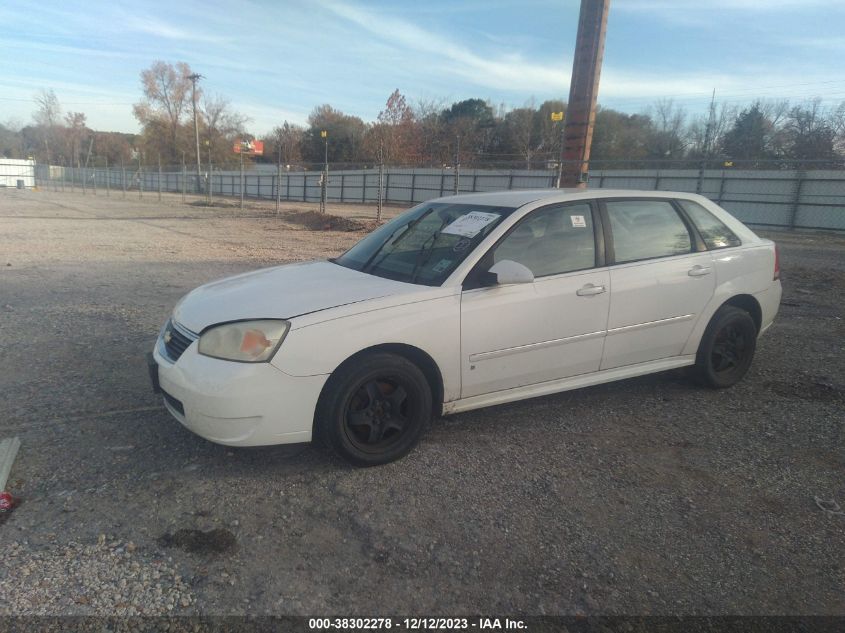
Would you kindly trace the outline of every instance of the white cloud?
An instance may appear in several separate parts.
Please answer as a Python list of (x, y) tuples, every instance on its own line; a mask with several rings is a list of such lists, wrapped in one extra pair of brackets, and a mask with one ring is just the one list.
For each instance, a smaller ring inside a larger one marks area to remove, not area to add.
[(183, 29), (156, 18), (137, 16), (131, 16), (126, 20), (126, 25), (132, 30), (162, 38), (180, 41), (185, 41), (202, 42), (220, 44), (230, 42), (231, 38), (205, 34), (194, 29), (188, 30)]
[(341, 4), (325, 0), (320, 3), (337, 16), (347, 20), (377, 36), (404, 49), (414, 51), (423, 56), (420, 61), (421, 67), (428, 63), (477, 85), (499, 90), (526, 91), (536, 90), (562, 92), (567, 88), (570, 72), (561, 69), (568, 65), (555, 60), (554, 64), (544, 64), (532, 63), (516, 52), (494, 57), (475, 52), (465, 46), (440, 35), (423, 29), (405, 20), (392, 17), (346, 3)]
[(798, 9), (802, 10), (814, 7), (836, 8), (835, 7), (845, 8), (845, 0), (620, 0), (612, 4), (611, 12), (621, 11), (654, 12), (684, 12), (695, 11), (699, 12), (724, 11), (749, 11), (769, 13), (779, 11)]

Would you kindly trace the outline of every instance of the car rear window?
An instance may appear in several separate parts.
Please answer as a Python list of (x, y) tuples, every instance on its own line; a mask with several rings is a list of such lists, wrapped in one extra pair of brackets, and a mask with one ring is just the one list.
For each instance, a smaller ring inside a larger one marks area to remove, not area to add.
[(697, 228), (708, 249), (712, 250), (737, 246), (741, 245), (741, 240), (722, 222), (709, 211), (697, 203), (687, 200), (677, 200)]

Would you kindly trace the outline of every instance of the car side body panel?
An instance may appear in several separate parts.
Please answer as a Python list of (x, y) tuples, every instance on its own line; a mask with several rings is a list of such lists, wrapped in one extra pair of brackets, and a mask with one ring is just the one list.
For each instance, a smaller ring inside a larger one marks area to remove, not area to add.
[[(618, 265), (610, 267), (611, 305), (607, 336), (601, 366), (602, 370), (676, 356), (681, 353), (693, 329), (711, 298), (715, 287), (715, 275), (713, 271), (712, 252), (703, 252)], [(696, 270), (706, 272), (699, 276), (691, 276)]]
[(713, 295), (690, 334), (682, 353), (693, 354), (697, 351), (702, 336), (711, 318), (719, 308), (731, 299), (740, 295), (749, 295), (756, 298), (761, 308), (761, 333), (773, 322), (778, 310), (782, 293), (780, 280), (773, 280), (774, 264), (774, 252), (773, 243), (767, 240), (759, 240), (755, 244), (722, 250), (712, 251), (716, 278), (716, 285)]
[[(599, 367), (606, 330), (609, 301), (609, 274), (605, 268), (544, 277), (529, 283), (479, 288), (463, 292), (461, 302), (461, 355), (463, 381), (461, 393), (464, 397), (597, 371)], [(587, 286), (603, 289), (601, 293), (579, 296), (577, 292)]]
[(460, 296), (459, 289), (441, 289), (438, 297), (416, 302), (387, 306), (369, 311), (361, 311), (332, 319), (326, 319), (303, 325), (294, 320), (294, 325), (283, 344), (283, 350), (276, 354), (271, 363), (281, 371), (291, 376), (308, 376), (330, 374), (345, 361), (361, 351), (378, 345), (401, 344), (417, 348), (430, 356), (440, 370), (444, 387), (444, 401), (460, 398)]

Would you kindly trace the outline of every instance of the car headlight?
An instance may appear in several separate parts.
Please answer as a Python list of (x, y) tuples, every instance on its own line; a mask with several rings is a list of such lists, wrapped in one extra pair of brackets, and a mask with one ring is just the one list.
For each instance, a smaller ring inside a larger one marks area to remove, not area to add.
[(266, 362), (270, 360), (284, 339), (290, 327), (288, 321), (278, 320), (254, 320), (228, 323), (212, 327), (201, 334), (197, 351), (201, 354), (220, 359), (243, 362)]

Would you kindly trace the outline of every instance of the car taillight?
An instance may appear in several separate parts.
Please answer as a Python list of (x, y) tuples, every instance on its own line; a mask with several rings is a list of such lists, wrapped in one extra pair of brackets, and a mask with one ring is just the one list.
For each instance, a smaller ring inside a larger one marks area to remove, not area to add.
[(773, 280), (780, 280), (780, 270), (779, 255), (779, 251), (777, 246), (775, 243), (774, 252), (775, 256), (774, 263), (774, 269)]

